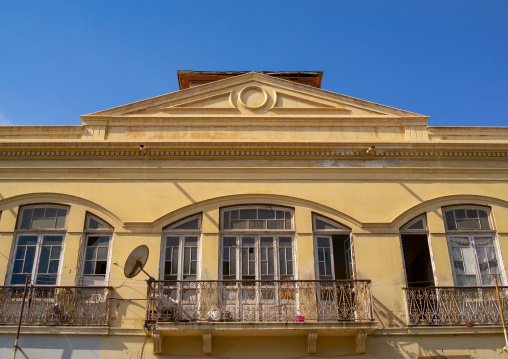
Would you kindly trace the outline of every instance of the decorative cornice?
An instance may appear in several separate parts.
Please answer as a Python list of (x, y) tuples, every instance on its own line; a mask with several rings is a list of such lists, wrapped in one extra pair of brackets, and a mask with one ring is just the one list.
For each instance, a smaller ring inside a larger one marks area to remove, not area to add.
[(277, 157), (333, 158), (352, 158), (373, 159), (396, 158), (475, 158), (479, 157), (486, 158), (508, 157), (508, 150), (502, 151), (485, 151), (475, 150), (471, 151), (463, 150), (451, 151), (417, 150), (376, 150), (375, 152), (367, 154), (365, 150), (266, 150), (262, 149), (258, 150), (233, 149), (213, 150), (190, 149), (176, 150), (168, 150), (146, 149), (146, 151), (134, 150), (88, 150), (84, 149), (66, 150), (14, 150), (0, 150), (0, 157), (55, 157), (59, 158), (66, 157), (133, 157), (137, 158), (148, 157), (183, 157), (188, 158), (197, 157), (201, 158), (206, 157), (231, 157), (235, 158), (244, 157), (269, 157), (273, 159)]

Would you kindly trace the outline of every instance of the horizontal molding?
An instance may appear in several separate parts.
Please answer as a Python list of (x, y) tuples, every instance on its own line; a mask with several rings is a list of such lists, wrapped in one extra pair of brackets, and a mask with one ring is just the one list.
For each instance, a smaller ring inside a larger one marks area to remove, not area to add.
[[(147, 149), (143, 152), (139, 150), (88, 150), (84, 149), (70, 150), (66, 149), (58, 150), (0, 150), (0, 157), (55, 157), (59, 158), (66, 157), (132, 157), (136, 158), (149, 157), (157, 158), (162, 157), (188, 158), (193, 157), (231, 157), (235, 158), (244, 157), (269, 157), (273, 159), (277, 157), (334, 158), (350, 158), (375, 159), (408, 157), (437, 158), (485, 158), (508, 157), (508, 143), (505, 150), (501, 151), (497, 150), (487, 151), (475, 150), (471, 151), (459, 150), (440, 151), (428, 150), (376, 150), (372, 153), (366, 154), (367, 146), (365, 150), (315, 150), (311, 149), (307, 150), (262, 150), (227, 149), (221, 150), (209, 150), (193, 149), (171, 150)], [(292, 146), (298, 147), (297, 143)]]

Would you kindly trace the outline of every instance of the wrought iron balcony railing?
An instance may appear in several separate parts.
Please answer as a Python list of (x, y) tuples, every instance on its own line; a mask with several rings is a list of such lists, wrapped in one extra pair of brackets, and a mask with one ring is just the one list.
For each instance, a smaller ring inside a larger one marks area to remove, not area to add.
[[(446, 325), (502, 325), (500, 310), (495, 287), (423, 287), (421, 288), (404, 288), (408, 317), (408, 325), (413, 326)], [(499, 292), (504, 315), (506, 322), (508, 311), (508, 287), (499, 287)]]
[(223, 281), (149, 281), (146, 318), (147, 326), (159, 322), (188, 322), (211, 321), (252, 322), (338, 321), (366, 321), (373, 320), (373, 315), (370, 280), (342, 281), (315, 281), (295, 280), (287, 281), (225, 280)]
[[(109, 302), (111, 287), (80, 287), (32, 286), (27, 289), (23, 314), (22, 325), (59, 325), (68, 326), (72, 325), (79, 326), (106, 326), (108, 322)], [(0, 287), (0, 325), (18, 325), (23, 297), (24, 287)]]

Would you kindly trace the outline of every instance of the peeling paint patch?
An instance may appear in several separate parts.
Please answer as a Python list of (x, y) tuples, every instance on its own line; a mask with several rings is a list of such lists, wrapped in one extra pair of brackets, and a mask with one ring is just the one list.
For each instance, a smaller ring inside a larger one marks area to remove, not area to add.
[(313, 161), (311, 162), (320, 167), (336, 168), (337, 167), (348, 167), (345, 161), (331, 160), (316, 160), (318, 161)]
[(367, 161), (362, 161), (358, 164), (363, 167), (369, 167), (384, 168), (389, 167), (389, 165), (388, 161), (384, 160), (371, 160)]

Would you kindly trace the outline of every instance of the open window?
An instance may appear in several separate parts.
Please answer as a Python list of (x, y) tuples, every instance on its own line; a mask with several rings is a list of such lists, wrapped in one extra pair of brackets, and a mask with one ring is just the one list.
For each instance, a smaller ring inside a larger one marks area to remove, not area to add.
[(473, 206), (465, 207), (453, 207), (443, 208), (443, 212), (452, 267), (455, 283), (458, 286), (489, 286), (494, 285), (494, 277), (498, 276), (498, 283), (501, 285), (506, 282), (504, 268), (492, 219), (490, 208)]
[(428, 232), (426, 218), (425, 214), (410, 221), (400, 228), (400, 233), (401, 243), (404, 260), (404, 264), (407, 287), (426, 287), (435, 285), (431, 253), (428, 238)]
[(84, 234), (83, 251), (81, 281), (81, 285), (101, 286), (107, 284), (110, 270), (110, 258), (113, 229), (107, 222), (94, 215), (87, 213), (85, 224)]
[(318, 280), (331, 280), (354, 279), (355, 275), (354, 271), (353, 252), (351, 241), (351, 230), (340, 224), (324, 217), (317, 215), (313, 215), (313, 229), (315, 241), (316, 275)]
[(29, 275), (35, 285), (57, 285), (59, 281), (63, 245), (66, 232), (67, 219), (69, 208), (67, 207), (55, 205), (39, 205), (35, 206), (27, 206), (21, 207), (18, 215), (17, 226), (15, 233), (15, 247), (13, 253), (12, 265), (10, 268), (9, 285), (23, 285), (26, 279), (26, 275)]
[(201, 214), (184, 219), (163, 229), (163, 247), (160, 273), (163, 280), (196, 280), (199, 276), (199, 247), (201, 232)]

